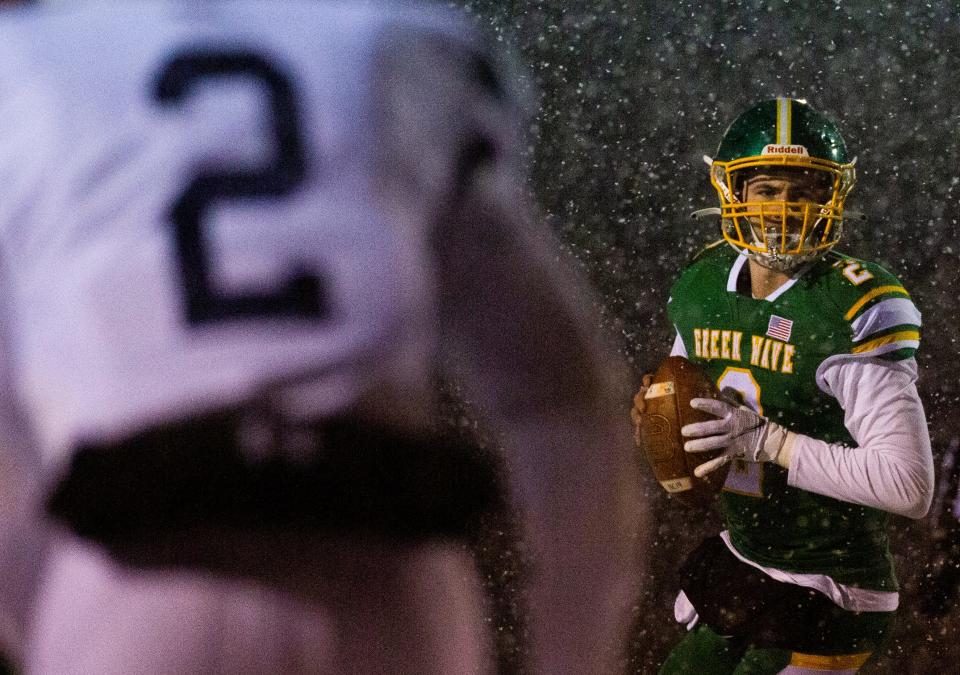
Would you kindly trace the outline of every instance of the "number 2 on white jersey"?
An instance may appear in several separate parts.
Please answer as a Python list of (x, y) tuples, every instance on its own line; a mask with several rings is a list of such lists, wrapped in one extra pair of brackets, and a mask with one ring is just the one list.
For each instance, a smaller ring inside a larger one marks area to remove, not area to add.
[(325, 313), (320, 278), (314, 273), (296, 270), (276, 290), (262, 293), (226, 293), (217, 291), (210, 283), (210, 249), (204, 229), (204, 221), (211, 206), (218, 201), (258, 197), (280, 198), (290, 194), (303, 183), (306, 173), (306, 155), (300, 125), (300, 115), (293, 87), (289, 79), (280, 69), (258, 54), (242, 50), (189, 50), (177, 54), (162, 68), (153, 93), (156, 102), (164, 106), (181, 105), (200, 81), (209, 79), (242, 77), (266, 88), (275, 153), (273, 160), (266, 166), (250, 169), (209, 171), (201, 170), (193, 177), (172, 206), (170, 215), (188, 323), (193, 325), (244, 317), (292, 317), (320, 320)]

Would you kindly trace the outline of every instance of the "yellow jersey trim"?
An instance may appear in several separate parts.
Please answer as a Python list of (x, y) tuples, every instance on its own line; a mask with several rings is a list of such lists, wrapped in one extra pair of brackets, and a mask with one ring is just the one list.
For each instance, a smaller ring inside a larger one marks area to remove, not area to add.
[(864, 353), (885, 345), (900, 341), (910, 340), (919, 341), (920, 335), (918, 331), (901, 331), (869, 341), (852, 349), (852, 353), (857, 354)]
[(790, 665), (802, 668), (827, 671), (858, 669), (868, 660), (872, 652), (847, 655), (834, 655), (830, 656), (807, 654), (792, 652)]
[(844, 318), (848, 321), (854, 317), (861, 308), (873, 299), (881, 295), (888, 293), (900, 293), (909, 297), (909, 293), (901, 286), (888, 285), (876, 288), (870, 291), (860, 298), (847, 312)]

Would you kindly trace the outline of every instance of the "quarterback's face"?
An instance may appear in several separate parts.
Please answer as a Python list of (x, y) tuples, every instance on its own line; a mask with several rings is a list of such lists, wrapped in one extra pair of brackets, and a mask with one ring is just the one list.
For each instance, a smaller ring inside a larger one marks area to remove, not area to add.
[(784, 254), (798, 253), (806, 247), (814, 245), (818, 237), (822, 235), (820, 214), (824, 206), (832, 202), (833, 186), (833, 175), (826, 172), (794, 168), (773, 167), (757, 169), (743, 179), (741, 201), (747, 206), (746, 217), (753, 233), (754, 242), (769, 252)]
[(747, 178), (744, 185), (743, 202), (771, 202), (778, 201), (823, 204), (830, 202), (832, 194), (832, 176), (823, 172), (804, 170), (764, 170)]

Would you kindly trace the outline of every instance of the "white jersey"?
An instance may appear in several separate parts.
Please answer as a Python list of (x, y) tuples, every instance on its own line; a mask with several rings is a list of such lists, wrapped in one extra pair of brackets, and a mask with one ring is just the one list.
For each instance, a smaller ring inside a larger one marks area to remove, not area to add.
[[(620, 626), (627, 626), (643, 514), (628, 429), (620, 418), (627, 368), (601, 335), (590, 296), (562, 262), (550, 230), (527, 209), (518, 157), (521, 111), (468, 29), (443, 12), (352, 2), (237, 0), (43, 3), (0, 13), (0, 336), (0, 397), (12, 393), (38, 434), (48, 491), (58, 476), (69, 483), (72, 454), (81, 443), (100, 448), (148, 429), (269, 396), (285, 413), (318, 417), (356, 410), (360, 419), (407, 418), (405, 406), (428, 410), (429, 372), (439, 365), (455, 376), (506, 450), (509, 478), (538, 571), (530, 586), (531, 669), (554, 673), (610, 672)], [(45, 618), (79, 617), (77, 639), (56, 642), (114, 653), (110, 630), (89, 632), (88, 614), (76, 615), (75, 591), (90, 600), (84, 578), (67, 568), (58, 591), (41, 599)], [(103, 618), (130, 633), (122, 604)], [(385, 587), (376, 584), (358, 604), (372, 608)], [(433, 587), (402, 571), (392, 581)], [(41, 620), (38, 632), (57, 639)]]
[[(430, 237), (458, 188), (458, 171), (473, 142), (506, 150), (516, 117), (497, 107), (497, 88), (469, 30), (443, 12), (357, 3), (186, 0), (182, 2), (90, 2), (11, 12), (0, 25), (0, 246), (16, 388), (38, 430), (46, 463), (60, 466), (78, 442), (107, 442), (153, 424), (236, 403), (283, 383), (309, 382), (309, 415), (328, 415), (350, 405), (357, 396), (387, 377), (425, 389), (436, 337)], [(416, 95), (432, 96), (447, 81), (472, 70), (476, 81), (458, 83), (460, 99), (418, 108)], [(437, 43), (436, 71), (417, 73), (395, 55), (432, 44)]]

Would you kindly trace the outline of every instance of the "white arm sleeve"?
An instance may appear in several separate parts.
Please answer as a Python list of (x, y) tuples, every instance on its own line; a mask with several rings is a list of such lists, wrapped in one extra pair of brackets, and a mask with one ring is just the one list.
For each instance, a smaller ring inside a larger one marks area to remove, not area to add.
[(818, 372), (818, 383), (825, 392), (835, 397), (845, 411), (845, 425), (859, 446), (853, 447), (827, 443), (804, 435), (797, 435), (791, 459), (788, 478), (789, 485), (846, 501), (861, 504), (916, 519), (926, 515), (932, 499), (934, 475), (932, 453), (923, 407), (916, 390), (917, 364), (913, 358), (897, 362), (873, 358), (837, 359)]

